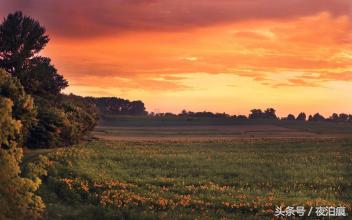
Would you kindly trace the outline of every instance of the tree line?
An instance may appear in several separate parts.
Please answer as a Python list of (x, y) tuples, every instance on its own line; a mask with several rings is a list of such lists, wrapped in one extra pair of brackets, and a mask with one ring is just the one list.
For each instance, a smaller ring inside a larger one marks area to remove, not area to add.
[(215, 113), (207, 111), (199, 112), (195, 112), (184, 110), (179, 114), (169, 113), (155, 113), (153, 112), (149, 113), (149, 116), (154, 117), (174, 117), (180, 118), (184, 117), (191, 118), (217, 118), (239, 120), (271, 120), (292, 121), (307, 121), (311, 122), (315, 121), (340, 122), (352, 122), (352, 114), (339, 113), (341, 114), (334, 113), (330, 116), (325, 118), (324, 116), (319, 113), (307, 116), (303, 111), (296, 116), (293, 114), (289, 114), (285, 117), (280, 117), (276, 115), (276, 110), (272, 108), (268, 108), (264, 110), (260, 109), (252, 109), (248, 115), (232, 115), (225, 113)]
[(85, 100), (90, 103), (94, 105), (101, 114), (105, 114), (126, 115), (147, 115), (148, 113), (146, 110), (144, 103), (141, 101), (132, 101), (115, 97), (85, 97)]

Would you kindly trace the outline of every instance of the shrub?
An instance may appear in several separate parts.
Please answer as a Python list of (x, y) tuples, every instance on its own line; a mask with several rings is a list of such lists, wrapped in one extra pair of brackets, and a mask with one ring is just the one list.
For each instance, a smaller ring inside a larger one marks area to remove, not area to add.
[(42, 218), (45, 206), (41, 198), (33, 194), (38, 188), (40, 184), (39, 178), (30, 179), (20, 177), (21, 170), (19, 164), (21, 161), (23, 154), (22, 148), (19, 148), (16, 141), (20, 135), (22, 124), (12, 117), (12, 108), (13, 104), (11, 100), (7, 98), (0, 97), (0, 156), (0, 219), (38, 219)]
[(10, 99), (13, 103), (12, 112), (13, 117), (17, 120), (20, 120), (23, 126), (22, 125), (21, 133), (23, 134), (21, 140), (18, 140), (22, 143), (24, 142), (29, 134), (29, 130), (35, 125), (36, 121), (37, 112), (34, 104), (33, 99), (30, 95), (27, 95), (23, 87), (17, 78), (12, 78), (11, 75), (0, 69), (0, 96)]

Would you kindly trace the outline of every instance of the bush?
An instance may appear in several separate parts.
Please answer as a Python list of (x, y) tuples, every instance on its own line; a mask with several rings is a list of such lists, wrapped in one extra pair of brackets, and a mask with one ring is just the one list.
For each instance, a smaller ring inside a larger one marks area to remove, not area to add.
[(11, 100), (7, 98), (0, 97), (0, 156), (0, 219), (38, 219), (42, 218), (45, 206), (40, 197), (33, 194), (38, 188), (40, 184), (40, 180), (36, 177), (32, 179), (19, 177), (21, 172), (19, 164), (21, 161), (23, 154), (22, 149), (17, 146), (17, 142), (22, 127), (21, 123), (12, 117), (12, 108), (13, 104)]
[(30, 136), (27, 143), (28, 147), (49, 147), (51, 148), (61, 146), (67, 146), (78, 143), (81, 138), (89, 131), (93, 129), (96, 124), (97, 119), (97, 115), (93, 107), (85, 103), (79, 98), (69, 99), (65, 96), (62, 96), (54, 103), (40, 97), (36, 97), (36, 103), (38, 106), (38, 123), (31, 129)]
[(10, 99), (13, 103), (12, 112), (13, 117), (17, 120), (20, 120), (23, 125), (21, 131), (22, 135), (22, 139), (20, 140), (21, 144), (24, 142), (29, 134), (29, 130), (36, 124), (36, 118), (37, 114), (36, 109), (34, 105), (33, 99), (31, 96), (27, 95), (23, 87), (17, 78), (13, 78), (7, 73), (5, 71), (0, 69), (0, 96), (6, 98)]

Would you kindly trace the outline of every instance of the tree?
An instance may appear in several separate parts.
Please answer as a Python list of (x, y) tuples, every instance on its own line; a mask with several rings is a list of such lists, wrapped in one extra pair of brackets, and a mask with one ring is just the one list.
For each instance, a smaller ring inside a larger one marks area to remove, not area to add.
[(260, 109), (255, 109), (251, 110), (251, 112), (249, 116), (249, 119), (263, 119), (276, 120), (277, 118), (276, 114), (276, 110), (272, 108), (267, 108), (264, 112)]
[(113, 97), (101, 97), (99, 98), (89, 97), (84, 98), (90, 103), (96, 105), (100, 112), (112, 114), (125, 115), (147, 115), (147, 112), (146, 112), (144, 103), (141, 101), (131, 101), (119, 98)]
[(309, 121), (324, 121), (325, 119), (323, 116), (318, 113), (314, 114), (314, 115), (309, 117)]
[(28, 62), (30, 58), (31, 58), (45, 47), (49, 40), (48, 36), (45, 33), (45, 28), (40, 25), (39, 22), (27, 16), (24, 16), (20, 11), (11, 14), (10, 13), (0, 26), (0, 64), (6, 71), (18, 77), (20, 73), (27, 68), (29, 64)]
[(306, 114), (303, 112), (302, 112), (297, 116), (296, 120), (301, 121), (306, 121)]
[(29, 130), (35, 125), (37, 121), (36, 119), (37, 113), (32, 97), (26, 94), (24, 88), (20, 83), (18, 79), (12, 77), (4, 71), (0, 69), (0, 96), (6, 98), (10, 99), (13, 103), (12, 113), (14, 118), (21, 121), (22, 125), (23, 125), (21, 131), (23, 139), (19, 142), (23, 143), (26, 139), (29, 133)]
[(16, 12), (8, 15), (0, 26), (0, 67), (19, 79), (28, 94), (38, 95), (49, 94), (57, 95), (63, 88), (68, 86), (67, 81), (62, 76), (58, 74), (56, 69), (50, 64), (50, 58), (40, 57), (37, 55), (45, 46), (49, 42), (49, 38), (45, 33), (45, 28), (40, 25), (39, 22), (27, 16), (25, 16), (20, 12)]
[(329, 118), (329, 120), (336, 122), (340, 121), (339, 120), (339, 115), (337, 113), (333, 113)]
[(348, 122), (349, 118), (349, 115), (344, 113), (340, 113), (342, 114), (339, 114), (339, 120), (342, 122)]
[(263, 113), (261, 109), (252, 109), (250, 114), (249, 115), (249, 119), (263, 119)]
[(46, 57), (42, 57), (38, 56), (31, 59), (31, 65), (26, 69), (22, 72), (20, 77), (25, 83), (24, 84), (26, 91), (30, 91), (32, 95), (51, 98), (51, 97), (59, 95), (62, 89), (66, 88), (68, 86), (68, 82), (62, 76), (57, 73), (57, 69), (51, 64), (51, 60)]
[(295, 120), (295, 116), (293, 114), (289, 114), (286, 119), (291, 121), (294, 120)]
[(20, 177), (21, 170), (19, 164), (23, 155), (22, 149), (17, 146), (17, 140), (20, 135), (21, 125), (20, 121), (15, 120), (12, 116), (12, 108), (13, 104), (10, 99), (0, 96), (0, 208), (0, 219), (40, 219), (43, 214), (45, 206), (41, 198), (35, 195), (34, 193), (38, 188), (40, 184), (40, 179), (36, 176), (33, 175), (33, 179), (25, 178)]
[(59, 146), (66, 146), (78, 143), (81, 138), (89, 131), (93, 129), (96, 124), (97, 118), (96, 110), (85, 98), (73, 95), (60, 95), (60, 102), (56, 105), (54, 105), (46, 99), (42, 98), (37, 98), (37, 105), (42, 106), (38, 111), (38, 123), (32, 128), (30, 137), (28, 139), (27, 146), (32, 148), (49, 147), (51, 148)]
[(265, 119), (276, 120), (277, 118), (276, 114), (276, 110), (272, 108), (267, 108), (264, 112), (264, 117)]

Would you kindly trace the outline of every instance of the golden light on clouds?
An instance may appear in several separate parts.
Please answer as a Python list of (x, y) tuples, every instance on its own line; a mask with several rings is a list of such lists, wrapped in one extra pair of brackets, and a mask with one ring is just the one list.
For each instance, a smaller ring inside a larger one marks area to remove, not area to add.
[[(85, 21), (94, 33), (89, 33), (84, 29), (77, 33), (73, 27), (62, 28), (63, 33), (47, 28), (52, 38), (45, 51), (59, 70), (70, 81), (70, 86), (66, 91), (82, 95), (103, 96), (116, 96), (124, 98), (143, 100), (149, 111), (162, 111), (179, 112), (183, 109), (198, 111), (204, 110), (244, 114), (253, 108), (273, 107), (279, 110), (280, 115), (305, 111), (309, 113), (320, 112), (324, 114), (335, 112), (348, 112), (352, 107), (352, 28), (351, 15), (348, 8), (351, 4), (344, 0), (331, 1), (322, 6), (315, 0), (307, 4), (303, 1), (296, 5), (292, 4), (287, 16), (275, 8), (263, 8), (261, 3), (280, 2), (273, 0), (256, 0), (250, 5), (241, 1), (230, 2), (222, 0), (216, 4), (207, 0), (202, 0), (203, 4), (196, 7), (182, 0), (177, 0), (178, 4), (156, 1), (149, 3), (143, 1), (133, 4), (123, 5), (136, 14), (123, 14), (116, 19), (111, 15), (111, 26), (116, 25), (116, 30), (109, 27), (105, 21), (81, 18), (76, 29), (84, 27)], [(55, 24), (55, 19), (48, 19), (48, 26)], [(241, 14), (233, 16), (228, 7)], [(210, 7), (220, 11), (217, 15), (210, 11)], [(158, 10), (154, 14), (150, 12), (148, 6)], [(259, 7), (257, 16), (251, 7)], [(281, 1), (282, 7), (291, 6)], [(82, 37), (79, 33), (86, 33), (86, 37)], [(137, 12), (146, 17), (138, 17)], [(189, 9), (190, 15), (182, 6)], [(93, 0), (88, 1), (93, 4)]]

